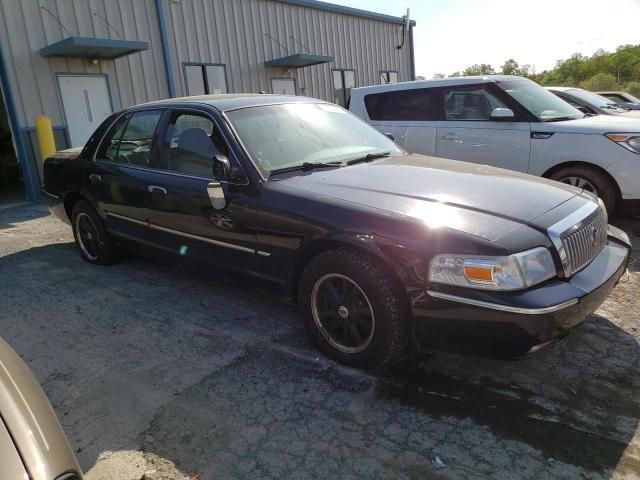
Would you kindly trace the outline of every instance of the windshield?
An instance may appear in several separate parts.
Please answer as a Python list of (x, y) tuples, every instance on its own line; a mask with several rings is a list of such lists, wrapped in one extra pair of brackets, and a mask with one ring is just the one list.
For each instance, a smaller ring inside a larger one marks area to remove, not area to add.
[(549, 121), (582, 118), (584, 114), (561, 99), (557, 97), (552, 93), (533, 82), (528, 80), (510, 80), (508, 81), (501, 81), (497, 84), (506, 92), (542, 121)]
[(375, 129), (342, 108), (335, 105), (322, 103), (293, 103), (245, 108), (227, 112), (227, 116), (254, 162), (267, 177), (271, 171), (313, 163), (344, 162), (365, 156), (369, 154), (388, 153), (392, 156), (403, 154), (396, 144)]
[(592, 106), (603, 108), (602, 107), (610, 106), (614, 107), (617, 105), (613, 101), (603, 96), (590, 92), (586, 90), (576, 88), (566, 91), (571, 95), (583, 101)]

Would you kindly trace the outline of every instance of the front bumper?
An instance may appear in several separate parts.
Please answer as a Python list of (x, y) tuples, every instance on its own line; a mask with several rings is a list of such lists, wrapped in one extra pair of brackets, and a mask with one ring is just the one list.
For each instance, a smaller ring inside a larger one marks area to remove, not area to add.
[(522, 356), (532, 352), (560, 337), (584, 320), (586, 316), (595, 311), (611, 292), (625, 272), (629, 261), (630, 247), (628, 238), (622, 231), (610, 226), (608, 243), (590, 264), (567, 281), (559, 279), (549, 281), (525, 291), (509, 292), (473, 291), (434, 286), (413, 299), (414, 335), (418, 344), (427, 347), (489, 356), (508, 357)]

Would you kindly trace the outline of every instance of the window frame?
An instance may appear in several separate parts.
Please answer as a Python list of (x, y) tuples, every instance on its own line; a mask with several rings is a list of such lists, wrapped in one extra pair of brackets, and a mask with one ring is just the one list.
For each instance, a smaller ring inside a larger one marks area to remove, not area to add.
[[(345, 72), (348, 71), (353, 72), (354, 76), (354, 86), (350, 89), (357, 88), (357, 81), (356, 70), (352, 68), (333, 68), (331, 71), (331, 82), (333, 93), (334, 98), (333, 103), (343, 107), (348, 110), (351, 97), (350, 93), (348, 100), (344, 94), (346, 90), (345, 85)], [(344, 96), (343, 100), (345, 105), (342, 105), (336, 101), (335, 87), (334, 80), (334, 72), (341, 72), (342, 91)]]
[[(379, 91), (368, 94), (364, 96), (363, 100), (366, 113), (370, 121), (375, 122), (381, 122), (385, 123), (390, 122), (400, 123), (415, 122), (433, 122), (441, 120), (443, 118), (442, 97), (439, 87), (432, 88), (428, 87), (420, 87), (418, 88), (397, 88)], [(367, 103), (367, 98), (372, 96), (381, 95), (385, 95), (402, 94), (408, 92), (414, 92), (417, 91), (428, 91), (433, 96), (431, 108), (433, 118), (429, 119), (375, 119), (371, 117)]]
[(504, 91), (493, 82), (485, 82), (481, 83), (475, 83), (455, 84), (438, 87), (439, 98), (438, 103), (439, 121), (456, 122), (472, 122), (476, 123), (483, 122), (497, 122), (490, 120), (474, 120), (470, 119), (462, 120), (453, 120), (445, 118), (445, 91), (452, 89), (472, 89), (485, 88), (491, 94), (513, 111), (514, 115), (512, 122), (534, 122), (539, 121), (536, 117), (522, 106), (512, 97)]
[(393, 85), (399, 83), (400, 83), (400, 78), (399, 71), (395, 70), (379, 70), (379, 77), (378, 75), (379, 80), (382, 78), (382, 74), (387, 74), (387, 78), (389, 73), (395, 73), (397, 76), (397, 81), (392, 83), (393, 82), (387, 82), (379, 84), (382, 85)]
[[(154, 107), (135, 109), (130, 109), (122, 112), (114, 118), (110, 125), (105, 130), (93, 153), (91, 160), (97, 162), (115, 165), (124, 167), (153, 169), (157, 163), (159, 151), (158, 138), (159, 133), (164, 129), (166, 116), (169, 109), (166, 107), (154, 106)], [(126, 122), (119, 140), (120, 142), (129, 125), (131, 118), (138, 113), (151, 112), (154, 111), (160, 111), (161, 113), (152, 137), (152, 142), (150, 152), (150, 162), (148, 167), (119, 162), (112, 160), (100, 158), (97, 155), (110, 133), (121, 118), (128, 115), (129, 117)]]
[(182, 62), (184, 83), (185, 88), (186, 96), (191, 96), (187, 79), (187, 67), (192, 66), (197, 66), (201, 67), (203, 82), (205, 90), (205, 95), (212, 95), (209, 90), (209, 84), (206, 69), (207, 66), (216, 66), (223, 67), (226, 86), (226, 93), (231, 93), (230, 86), (228, 78), (226, 64), (221, 63), (199, 62)]

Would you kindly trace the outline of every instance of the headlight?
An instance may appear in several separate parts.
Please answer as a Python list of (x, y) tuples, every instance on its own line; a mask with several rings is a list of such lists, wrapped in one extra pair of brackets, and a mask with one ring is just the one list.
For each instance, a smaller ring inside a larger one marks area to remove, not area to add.
[(637, 154), (640, 154), (640, 133), (632, 134), (608, 133), (610, 134), (604, 134), (607, 138), (617, 143), (623, 147)]
[(515, 290), (527, 288), (556, 276), (556, 269), (549, 250), (543, 247), (539, 247), (524, 252), (502, 257), (495, 257), (445, 254), (436, 256), (431, 262), (429, 272), (429, 281), (433, 282), (480, 289), (503, 290)]

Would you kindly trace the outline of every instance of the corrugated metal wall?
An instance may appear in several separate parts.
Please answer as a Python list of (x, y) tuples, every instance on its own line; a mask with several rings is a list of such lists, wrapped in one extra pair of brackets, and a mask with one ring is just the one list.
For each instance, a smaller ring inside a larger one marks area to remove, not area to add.
[[(0, 42), (5, 58), (21, 126), (32, 126), (36, 115), (44, 114), (50, 117), (54, 125), (64, 125), (64, 118), (55, 73), (106, 74), (109, 82), (114, 110), (134, 104), (167, 97), (167, 88), (155, 6), (152, 0), (0, 0)], [(113, 61), (101, 61), (95, 66), (87, 59), (57, 58), (43, 59), (39, 54), (39, 49), (69, 36), (80, 36), (147, 41), (150, 46), (149, 50)]]
[[(165, 0), (168, 34), (178, 95), (186, 95), (182, 62), (222, 63), (226, 65), (230, 92), (271, 92), (270, 78), (293, 77), (297, 79), (298, 93), (334, 101), (331, 69), (336, 68), (355, 69), (357, 86), (379, 84), (379, 70), (394, 70), (399, 72), (400, 81), (411, 80), (411, 62), (408, 42), (402, 50), (395, 49), (402, 39), (402, 25), (347, 15), (269, 0), (182, 0), (176, 3)], [(265, 68), (263, 62), (295, 53), (308, 53), (335, 56), (335, 63), (290, 70)], [(270, 35), (286, 48), (281, 47), (264, 34)]]

